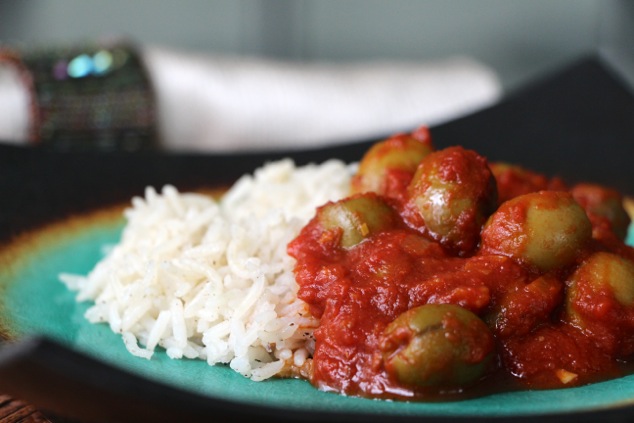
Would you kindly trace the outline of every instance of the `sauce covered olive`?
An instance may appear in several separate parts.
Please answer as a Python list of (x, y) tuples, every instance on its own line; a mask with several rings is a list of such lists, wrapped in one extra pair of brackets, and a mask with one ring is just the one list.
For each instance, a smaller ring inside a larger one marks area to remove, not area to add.
[(394, 226), (397, 221), (397, 214), (382, 198), (371, 192), (353, 196), (337, 202), (326, 204), (319, 209), (317, 216), (323, 231), (322, 237), (332, 239), (340, 246), (346, 248), (351, 247), (359, 243), (365, 238), (376, 232), (389, 229)]
[(489, 219), (482, 231), (481, 253), (508, 255), (539, 269), (545, 271), (570, 264), (590, 240), (592, 233), (591, 223), (585, 212), (569, 193), (558, 191), (539, 191), (539, 192), (522, 195), (503, 203)]
[(634, 249), (624, 243), (624, 232), (631, 221), (623, 213), (622, 195), (608, 188), (590, 184), (567, 186), (560, 180), (509, 164), (491, 164), (480, 154), (457, 146), (434, 151), (427, 131), (423, 129), (379, 143), (365, 156), (351, 197), (324, 205), (288, 246), (288, 253), (297, 260), (295, 274), (299, 286), (298, 297), (308, 304), (310, 313), (321, 321), (314, 333), (315, 343), (310, 381), (322, 390), (376, 398), (429, 400), (476, 393), (494, 381), (507, 389), (538, 389), (577, 386), (623, 374), (624, 366), (634, 355)]
[(471, 253), (477, 245), (480, 229), (489, 215), (497, 206), (497, 192), (495, 180), (484, 158), (473, 151), (457, 147), (451, 147), (427, 155), (420, 163), (407, 189), (404, 216), (412, 226), (417, 228), (442, 245), (461, 254)]
[(618, 357), (626, 357), (634, 353), (634, 338), (632, 334), (634, 327), (634, 262), (610, 252), (599, 251), (594, 253), (584, 260), (567, 279), (568, 293), (565, 303), (566, 309), (563, 317), (576, 327), (582, 330), (592, 339), (605, 350)]
[(410, 309), (400, 315), (387, 326), (382, 337), (380, 347), (383, 354), (383, 362), (387, 372), (398, 381), (411, 386), (427, 387), (447, 389), (460, 388), (471, 385), (483, 378), (492, 366), (494, 359), (494, 339), (488, 328), (478, 316), (462, 307), (450, 304), (427, 304)]
[(401, 194), (404, 187), (408, 185), (421, 160), (433, 151), (430, 135), (426, 128), (421, 128), (411, 134), (397, 134), (372, 146), (366, 153), (360, 161), (358, 171), (352, 178), (351, 187), (353, 193), (374, 192), (386, 196), (397, 196)]
[(597, 184), (581, 183), (572, 187), (571, 193), (574, 198), (584, 209), (587, 213), (590, 219), (599, 220), (604, 220), (616, 236), (622, 240), (625, 239), (631, 220), (625, 209), (623, 196), (616, 190)]
[(521, 195), (539, 191), (548, 190), (562, 191), (567, 189), (565, 184), (559, 177), (547, 178), (546, 176), (530, 170), (518, 165), (502, 162), (497, 162), (488, 164), (496, 179), (498, 194), (498, 201), (500, 204), (508, 200)]

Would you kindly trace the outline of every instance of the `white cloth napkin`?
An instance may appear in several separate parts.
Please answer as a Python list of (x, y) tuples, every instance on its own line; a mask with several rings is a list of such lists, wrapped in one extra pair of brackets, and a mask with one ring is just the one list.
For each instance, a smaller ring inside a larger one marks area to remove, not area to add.
[(3, 142), (18, 143), (25, 142), (29, 137), (29, 131), (31, 123), (30, 106), (30, 95), (28, 88), (24, 87), (23, 82), (20, 78), (17, 67), (0, 64), (0, 138)]
[(348, 64), (287, 62), (253, 58), (202, 55), (176, 51), (159, 47), (148, 47), (142, 52), (157, 94), (160, 131), (164, 147), (175, 150), (229, 151), (297, 148), (347, 142), (385, 135), (425, 124), (432, 125), (454, 118), (495, 102), (501, 94), (500, 82), (493, 71), (479, 62), (463, 57), (455, 57), (433, 62), (371, 62)]

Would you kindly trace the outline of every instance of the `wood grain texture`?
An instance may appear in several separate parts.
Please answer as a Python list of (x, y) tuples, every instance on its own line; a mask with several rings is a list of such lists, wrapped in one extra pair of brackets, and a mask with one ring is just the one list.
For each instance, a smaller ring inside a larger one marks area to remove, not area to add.
[(28, 404), (13, 398), (7, 395), (0, 394), (0, 423), (56, 423), (55, 421), (48, 418), (34, 407)]

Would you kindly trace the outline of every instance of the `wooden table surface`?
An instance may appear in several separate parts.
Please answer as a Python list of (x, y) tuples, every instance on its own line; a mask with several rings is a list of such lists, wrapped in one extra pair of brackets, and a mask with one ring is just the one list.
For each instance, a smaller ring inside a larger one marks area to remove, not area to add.
[(39, 410), (34, 406), (5, 394), (0, 394), (0, 423), (82, 423), (76, 420), (72, 420), (53, 415), (47, 412), (43, 412)]
[(18, 423), (27, 422), (58, 423), (59, 420), (52, 419), (46, 416), (34, 407), (24, 402), (15, 399), (7, 395), (0, 394), (0, 423)]

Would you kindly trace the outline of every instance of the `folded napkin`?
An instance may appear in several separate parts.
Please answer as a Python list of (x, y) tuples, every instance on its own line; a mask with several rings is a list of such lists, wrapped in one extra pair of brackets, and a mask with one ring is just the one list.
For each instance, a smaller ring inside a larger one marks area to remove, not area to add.
[(24, 83), (17, 66), (3, 66), (0, 61), (0, 140), (7, 142), (17, 143), (25, 141), (29, 138), (29, 129), (31, 125), (30, 102), (31, 101), (28, 89), (24, 89)]
[(235, 151), (239, 150), (297, 148), (354, 141), (410, 129), (422, 124), (433, 125), (467, 113), (495, 102), (501, 94), (500, 83), (495, 73), (483, 64), (466, 57), (455, 57), (433, 62), (397, 62), (380, 61), (342, 64), (332, 63), (304, 63), (277, 61), (254, 58), (200, 55), (166, 49), (161, 47), (147, 47), (142, 53), (155, 88), (159, 128), (165, 148), (180, 150)]

